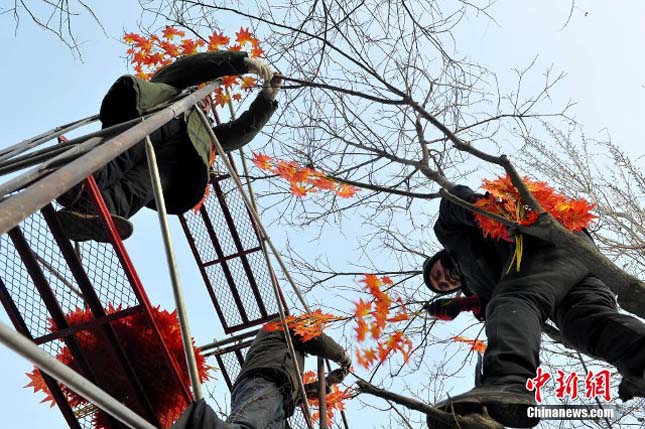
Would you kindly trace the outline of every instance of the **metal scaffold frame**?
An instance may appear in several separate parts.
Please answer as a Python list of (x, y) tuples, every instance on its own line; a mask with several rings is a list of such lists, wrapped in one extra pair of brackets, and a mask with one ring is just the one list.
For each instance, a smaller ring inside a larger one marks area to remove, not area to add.
[[(220, 83), (215, 81), (141, 117), (43, 149), (35, 149), (48, 141), (96, 120), (94, 116), (64, 125), (0, 151), (0, 175), (28, 170), (0, 185), (0, 236), (7, 234), (58, 330), (47, 334), (34, 336), (12, 296), (15, 292), (5, 286), (0, 269), (0, 299), (17, 331), (0, 324), (0, 341), (31, 361), (44, 373), (43, 378), (71, 428), (81, 429), (76, 413), (68, 404), (58, 382), (76, 391), (111, 416), (111, 425), (147, 429), (160, 426), (134, 368), (130, 363), (111, 325), (117, 319), (144, 312), (157, 335), (166, 360), (187, 401), (203, 398), (168, 223), (154, 150), (148, 135), (174, 118), (193, 108)], [(211, 178), (210, 185), (215, 191), (196, 217), (181, 216), (181, 223), (225, 332), (229, 333), (256, 326), (278, 316), (287, 332), (285, 318), (289, 310), (272, 268), (270, 251), (305, 309), (310, 312), (308, 304), (292, 278), (260, 219), (250, 184), (248, 195), (229, 155), (225, 153), (211, 128), (210, 122), (202, 110), (196, 108), (208, 129), (219, 159), (227, 169), (225, 174)], [(151, 306), (91, 174), (143, 140), (146, 140), (146, 151), (181, 331), (193, 396), (178, 376), (180, 370), (160, 335), (151, 312)], [(108, 234), (117, 261), (134, 290), (138, 303), (108, 314), (105, 309), (105, 299), (96, 292), (81, 257), (79, 246), (74, 247), (64, 235), (58, 223), (52, 201), (84, 180), (86, 189)], [(123, 370), (132, 382), (132, 387), (144, 419), (94, 384), (93, 370), (75, 336), (85, 330), (97, 330), (110, 342)], [(72, 280), (51, 262), (52, 255), (40, 256), (19, 226), (39, 211), (48, 232), (72, 274)], [(216, 357), (227, 384), (231, 389), (234, 379), (226, 370), (222, 355), (233, 352), (241, 365), (243, 361), (242, 350), (249, 346), (256, 331), (248, 331), (230, 338), (221, 344), (205, 346), (203, 351)], [(69, 325), (60, 302), (60, 291), (51, 287), (51, 281), (59, 281), (92, 313), (95, 320), (88, 323)], [(64, 365), (38, 347), (62, 340), (83, 365), (82, 375)], [(221, 285), (212, 280), (215, 266), (223, 274), (240, 320), (231, 324), (226, 309), (222, 308)], [(205, 258), (194, 234), (200, 221), (216, 258)], [(258, 277), (256, 252), (262, 252), (266, 272), (263, 278)], [(243, 211), (251, 238), (240, 234), (238, 221)], [(324, 394), (321, 401), (320, 428), (327, 428)], [(314, 428), (308, 407), (304, 400), (303, 411), (307, 428)], [(323, 360), (318, 361), (321, 392), (325, 391)], [(220, 222), (214, 221), (212, 204), (219, 204)], [(288, 334), (287, 343), (291, 353), (296, 353)], [(226, 227), (232, 244), (224, 242)], [(231, 195), (236, 195), (239, 201), (232, 205)], [(304, 387), (301, 379), (299, 385), (304, 398)], [(266, 287), (274, 294), (268, 299)], [(246, 164), (242, 154), (243, 167), (246, 173)], [(343, 412), (343, 423), (349, 427)]]

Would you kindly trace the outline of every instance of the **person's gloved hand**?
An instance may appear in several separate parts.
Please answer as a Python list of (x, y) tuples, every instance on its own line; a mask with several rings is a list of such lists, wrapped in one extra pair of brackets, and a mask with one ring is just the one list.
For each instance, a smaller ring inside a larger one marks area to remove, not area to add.
[(448, 298), (444, 299), (437, 299), (429, 303), (425, 304), (423, 308), (433, 317), (440, 320), (453, 320), (459, 315), (462, 310), (460, 305), (455, 298)]
[(351, 359), (345, 350), (343, 350), (343, 353), (340, 359), (338, 359), (337, 363), (343, 368), (347, 370), (351, 367), (352, 363)]
[(333, 370), (328, 374), (326, 378), (328, 385), (333, 385), (338, 384), (343, 382), (343, 381), (349, 373), (349, 367), (342, 367), (337, 369)]
[(272, 78), (269, 81), (265, 80), (263, 86), (263, 92), (269, 100), (274, 101), (276, 98), (281, 88), (282, 82), (282, 76), (278, 73), (274, 73)]
[(270, 81), (274, 75), (272, 68), (265, 62), (261, 60), (257, 59), (253, 59), (246, 57), (244, 61), (249, 73), (257, 74), (266, 83)]
[(481, 315), (480, 304), (480, 298), (476, 295), (471, 296), (464, 296), (455, 298), (441, 299), (434, 300), (433, 302), (425, 304), (423, 308), (433, 317), (442, 320), (452, 320), (458, 316), (461, 311), (472, 311), (475, 316), (479, 319)]
[[(304, 385), (305, 393), (306, 397), (310, 399), (319, 399), (319, 385), (318, 381), (313, 381), (315, 382), (311, 382)], [(326, 382), (326, 394), (330, 393), (331, 391), (330, 385)]]
[[(342, 383), (345, 378), (349, 372), (349, 367), (342, 367), (331, 371), (325, 378), (325, 388), (326, 394), (331, 393), (331, 386), (337, 384)], [(318, 381), (314, 381), (304, 385), (305, 393), (308, 398), (318, 399), (319, 395), (319, 385)]]

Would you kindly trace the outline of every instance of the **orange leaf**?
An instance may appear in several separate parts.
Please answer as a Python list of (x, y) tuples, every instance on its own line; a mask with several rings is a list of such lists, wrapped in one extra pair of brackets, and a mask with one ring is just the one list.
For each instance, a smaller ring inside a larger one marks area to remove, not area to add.
[(357, 191), (357, 188), (351, 185), (344, 184), (340, 184), (337, 189), (335, 194), (342, 198), (349, 198), (354, 197)]
[[(285, 321), (290, 330), (300, 337), (303, 342), (308, 341), (322, 334), (323, 330), (327, 328), (332, 323), (343, 318), (330, 314), (324, 313), (319, 309), (309, 313), (305, 313), (299, 316), (288, 316)], [(267, 323), (263, 327), (264, 330), (271, 331), (282, 330), (283, 328), (281, 321)]]
[[(595, 206), (582, 199), (575, 200), (559, 194), (545, 182), (532, 180), (526, 177), (522, 179), (526, 186), (541, 206), (564, 226), (571, 231), (578, 231), (588, 226), (589, 222), (596, 217), (590, 212)], [(538, 215), (532, 211), (522, 199), (518, 191), (512, 183), (509, 174), (499, 177), (495, 180), (484, 179), (482, 187), (487, 191), (487, 196), (476, 201), (475, 205), (487, 211), (524, 225), (530, 225), (538, 219)], [(475, 213), (474, 216), (483, 233), (484, 237), (512, 241), (506, 226), (481, 214)]]
[(251, 51), (250, 57), (253, 58), (257, 58), (261, 57), (264, 53), (264, 49), (263, 51), (259, 46), (254, 46)]
[(235, 33), (236, 35), (236, 41), (240, 46), (244, 46), (247, 43), (253, 43), (254, 38), (252, 34), (247, 27), (246, 29), (240, 27), (240, 31)]
[(185, 32), (177, 29), (173, 27), (167, 26), (162, 32), (163, 37), (170, 40), (174, 38), (176, 36), (183, 37), (185, 36)]
[(368, 330), (368, 326), (364, 319), (359, 317), (356, 321), (357, 325), (355, 328), (356, 336), (357, 336), (357, 340), (359, 343), (364, 341), (366, 338), (366, 334)]
[(222, 83), (225, 88), (232, 88), (232, 86), (237, 84), (238, 82), (238, 77), (236, 76), (226, 76), (222, 77)]
[(471, 346), (471, 350), (473, 350), (483, 355), (486, 349), (486, 343), (482, 341), (477, 339), (473, 340), (468, 339), (462, 336), (456, 336), (452, 338), (453, 341), (468, 344)]
[(221, 107), (224, 107), (231, 99), (230, 95), (226, 93), (221, 92), (217, 92), (215, 96), (215, 103)]
[(261, 153), (253, 153), (253, 155), (252, 162), (259, 168), (263, 170), (268, 170), (272, 168), (272, 157), (269, 156)]
[(372, 308), (372, 303), (362, 300), (364, 299), (359, 299), (359, 301), (354, 303), (355, 307), (354, 315), (358, 317), (363, 317), (367, 316), (370, 312)]
[(227, 46), (230, 42), (230, 38), (226, 36), (222, 33), (218, 33), (214, 32), (209, 38), (208, 49), (210, 51), (216, 50), (220, 48), (220, 46)]
[(296, 196), (299, 197), (305, 197), (307, 193), (307, 190), (303, 184), (296, 182), (292, 182), (290, 188), (291, 193)]
[(250, 90), (254, 88), (255, 88), (256, 83), (256, 79), (250, 76), (245, 76), (241, 78), (242, 82), (241, 87), (242, 90)]
[(125, 33), (123, 39), (125, 43), (130, 44), (134, 44), (134, 43), (139, 41), (144, 38), (140, 35), (135, 33)]
[(174, 57), (179, 56), (181, 52), (179, 46), (176, 45), (169, 41), (161, 41), (159, 44), (160, 48), (168, 55), (172, 57)]

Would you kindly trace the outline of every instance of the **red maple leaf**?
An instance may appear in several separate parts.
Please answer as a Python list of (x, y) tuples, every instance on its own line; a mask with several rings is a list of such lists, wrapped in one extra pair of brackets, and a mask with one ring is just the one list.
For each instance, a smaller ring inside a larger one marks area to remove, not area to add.
[(269, 170), (271, 169), (273, 165), (272, 161), (272, 157), (269, 156), (261, 153), (253, 153), (253, 155), (252, 162), (259, 168), (263, 170)]
[(170, 40), (177, 36), (181, 37), (185, 37), (185, 32), (181, 30), (179, 30), (173, 27), (167, 26), (162, 32), (163, 37)]
[(214, 33), (209, 37), (208, 50), (211, 51), (216, 50), (223, 46), (227, 46), (230, 42), (230, 38), (222, 33)]
[(242, 80), (241, 89), (244, 90), (251, 90), (255, 88), (256, 84), (256, 79), (250, 76), (244, 76), (240, 79)]
[(345, 184), (340, 184), (337, 189), (335, 194), (342, 198), (349, 198), (354, 197), (358, 189), (355, 187), (351, 185)]
[(238, 82), (238, 77), (236, 76), (223, 76), (222, 79), (222, 83), (224, 87), (229, 89), (233, 87), (232, 86), (237, 84)]
[(462, 336), (456, 336), (452, 338), (453, 341), (467, 344), (471, 346), (471, 350), (473, 350), (483, 355), (486, 349), (486, 343), (483, 341), (477, 339), (473, 340), (466, 338)]
[(253, 44), (254, 37), (247, 27), (246, 29), (244, 28), (240, 28), (240, 31), (235, 33), (236, 35), (236, 41), (240, 46), (244, 46), (247, 42)]

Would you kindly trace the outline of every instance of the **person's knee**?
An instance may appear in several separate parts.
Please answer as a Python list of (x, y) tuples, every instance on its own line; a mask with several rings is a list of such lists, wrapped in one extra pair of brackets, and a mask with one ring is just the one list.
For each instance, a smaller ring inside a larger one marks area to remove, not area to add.
[(508, 317), (514, 314), (522, 316), (535, 316), (541, 323), (545, 322), (553, 305), (552, 300), (541, 294), (529, 291), (505, 290), (495, 295), (491, 300), (486, 307), (486, 320), (490, 321), (498, 317)]

